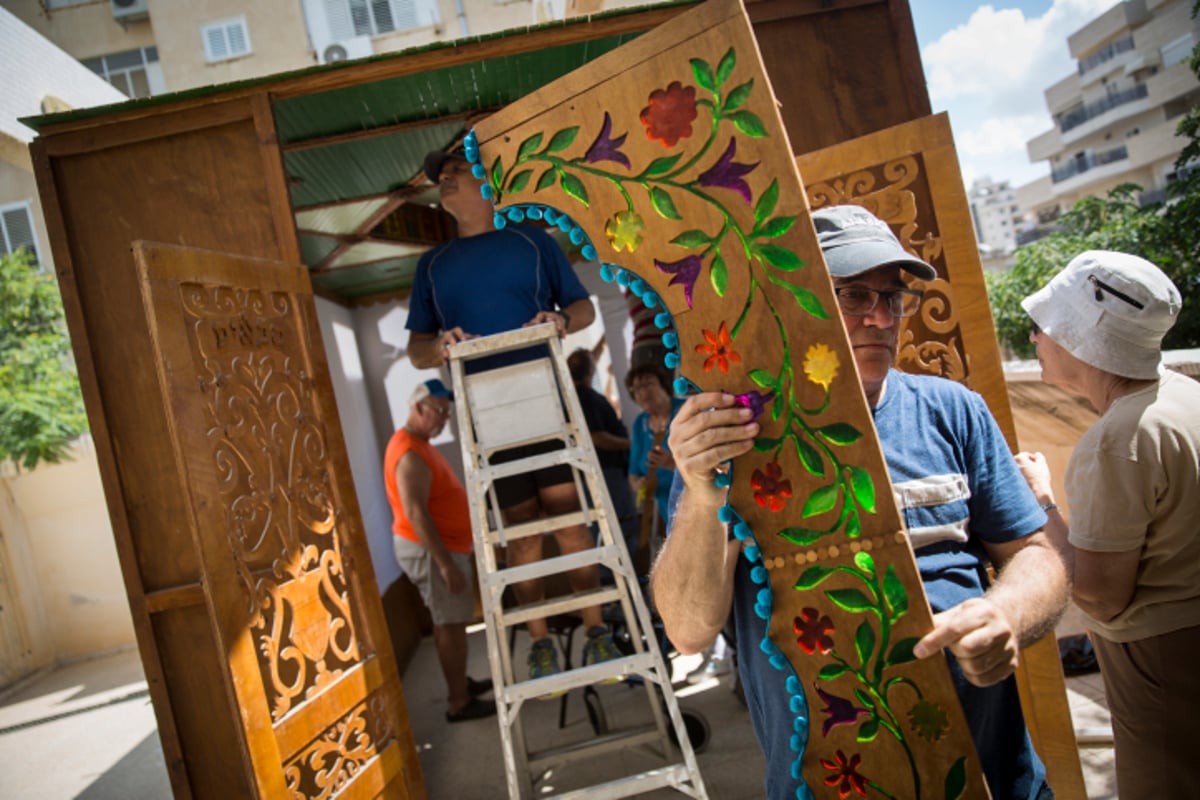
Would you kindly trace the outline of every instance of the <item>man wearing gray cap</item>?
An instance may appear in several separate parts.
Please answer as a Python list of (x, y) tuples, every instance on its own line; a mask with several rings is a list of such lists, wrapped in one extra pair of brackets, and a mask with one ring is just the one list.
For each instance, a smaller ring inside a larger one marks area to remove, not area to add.
[[(1047, 518), (1022, 480), (1003, 437), (980, 396), (949, 380), (894, 371), (900, 319), (916, 313), (923, 293), (905, 284), (904, 274), (926, 281), (935, 278), (935, 269), (906, 252), (886, 224), (856, 205), (817, 209), (812, 216), (859, 374), (934, 617), (934, 628), (913, 649), (919, 658), (944, 650), (993, 797), (1024, 800), (1053, 797), (1025, 727), (1013, 674), (1020, 650), (1052, 628), (1065, 607), (1067, 590), (1064, 567), (1041, 530)], [(667, 542), (652, 575), (653, 594), (670, 639), (683, 652), (700, 651), (714, 639), (732, 605), (738, 642), (758, 642), (766, 636), (766, 623), (753, 611), (758, 590), (737, 542), (716, 517), (727, 493), (713, 482), (714, 471), (726, 460), (750, 451), (760, 430), (749, 409), (735, 407), (732, 395), (710, 392), (690, 397), (675, 419), (669, 444), (676, 457), (678, 505)], [(739, 647), (739, 668), (755, 730), (767, 760), (766, 787), (770, 800), (798, 797), (800, 771), (790, 740), (794, 733), (785, 672), (774, 668), (759, 646)], [(999, 574), (989, 588), (985, 570), (990, 562)], [(809, 712), (820, 707), (809, 697)]]
[(1196, 756), (1194, 725), (1200, 710), (1200, 684), (1194, 675), (1200, 642), (1200, 382), (1160, 368), (1162, 339), (1177, 319), (1182, 303), (1180, 292), (1160, 269), (1140, 257), (1112, 251), (1087, 251), (1074, 258), (1048, 285), (1021, 302), (1034, 323), (1031, 339), (1036, 345), (1043, 381), (1085, 396), (1101, 416), (1075, 446), (1065, 476), (1070, 528), (1056, 505), (1049, 469), (1042, 453), (1019, 453), (1016, 460), (1039, 501), (1049, 509), (1047, 533), (1063, 554), (1072, 580), (1072, 597), (1085, 616), (1100, 666), (1113, 723), (1118, 791), (1121, 797), (1200, 797), (1200, 760)]

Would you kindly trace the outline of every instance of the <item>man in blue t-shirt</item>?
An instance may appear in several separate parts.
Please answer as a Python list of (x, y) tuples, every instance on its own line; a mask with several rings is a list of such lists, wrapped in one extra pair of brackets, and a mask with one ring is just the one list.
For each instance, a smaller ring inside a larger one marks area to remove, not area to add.
[[(1023, 480), (998, 428), (979, 395), (942, 378), (908, 375), (892, 369), (898, 346), (899, 319), (917, 312), (922, 294), (905, 286), (902, 271), (927, 281), (937, 276), (932, 267), (906, 253), (885, 223), (856, 205), (816, 210), (812, 216), (887, 465), (934, 615), (934, 628), (913, 649), (919, 658), (944, 650), (993, 798), (1029, 800), (1051, 798), (1043, 766), (1033, 751), (1023, 719), (1013, 674), (1020, 649), (1052, 629), (1066, 605), (1067, 587), (1064, 567), (1041, 530), (1047, 518)], [(736, 407), (731, 394), (705, 393), (690, 398), (675, 419), (670, 439), (677, 470), (671, 533), (652, 575), (654, 598), (668, 634), (681, 652), (698, 652), (714, 639), (732, 605), (739, 642), (739, 668), (755, 730), (767, 759), (766, 789), (771, 800), (806, 796), (791, 771), (796, 755), (788, 744), (794, 730), (784, 672), (773, 667), (757, 644), (766, 636), (766, 623), (754, 611), (757, 590), (745, 558), (716, 517), (726, 493), (713, 483), (714, 472), (724, 461), (750, 451), (760, 428), (749, 409)], [(999, 572), (989, 587), (986, 568), (990, 562)]]
[[(495, 229), (492, 202), (481, 194), (482, 185), (464, 156), (437, 151), (427, 155), (424, 166), (425, 176), (438, 184), (442, 207), (457, 220), (457, 236), (421, 256), (414, 279), (406, 325), (410, 332), (407, 348), (411, 362), (420, 369), (447, 365), (450, 345), (472, 338), (548, 322), (555, 324), (560, 336), (585, 328), (594, 320), (594, 308), (587, 293), (554, 240), (540, 228), (524, 225)], [(538, 471), (501, 478), (493, 483), (506, 526), (510, 527), (542, 517), (569, 514), (581, 507), (570, 465), (558, 464)], [(598, 605), (580, 610), (587, 632), (583, 653), (584, 664), (619, 658)], [(528, 658), (530, 679), (546, 677), (561, 670), (545, 619), (526, 622), (533, 644)], [(506, 552), (510, 568), (542, 559), (542, 536), (530, 536), (509, 541)], [(586, 525), (571, 525), (554, 532), (563, 555), (595, 547)], [(500, 451), (491, 457), (493, 465), (563, 448), (563, 442), (552, 441)], [(567, 573), (573, 591), (586, 592), (599, 587), (599, 570), (594, 564)], [(495, 368), (541, 355), (524, 350), (470, 362), (471, 370)], [(537, 604), (544, 596), (543, 581), (535, 579), (513, 585), (521, 605)]]

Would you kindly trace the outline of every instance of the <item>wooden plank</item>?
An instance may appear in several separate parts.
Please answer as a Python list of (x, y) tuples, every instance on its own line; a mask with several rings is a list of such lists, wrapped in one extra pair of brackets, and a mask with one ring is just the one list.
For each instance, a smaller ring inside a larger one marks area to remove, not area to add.
[(266, 189), (277, 243), (277, 256), (280, 260), (300, 264), (301, 258), (285, 168), (279, 143), (271, 101), (267, 93), (259, 93), (250, 98), (256, 135), (259, 143), (262, 161), (261, 178)]

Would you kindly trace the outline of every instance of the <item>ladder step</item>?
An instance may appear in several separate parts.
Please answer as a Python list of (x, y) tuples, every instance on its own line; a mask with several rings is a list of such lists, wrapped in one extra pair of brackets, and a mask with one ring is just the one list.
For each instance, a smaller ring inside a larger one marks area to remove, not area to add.
[(560, 693), (576, 688), (598, 684), (614, 678), (625, 678), (636, 673), (659, 685), (663, 683), (661, 677), (654, 674), (654, 654), (648, 651), (600, 663), (571, 669), (551, 676), (517, 682), (496, 691), (497, 699), (510, 704)]
[[(572, 526), (589, 524), (590, 520), (587, 513), (581, 510), (557, 516), (540, 518), (524, 523), (501, 529), (491, 529), (484, 532), (484, 541), (489, 545), (496, 546), (501, 545), (500, 535), (502, 534), (507, 542), (535, 535), (548, 533)], [(591, 518), (598, 519), (601, 515), (601, 509), (592, 509)]]
[[(498, 464), (481, 466), (473, 471), (472, 478), (482, 483), (494, 481), (501, 478), (533, 472), (561, 464), (570, 464), (579, 469), (585, 468), (587, 455), (585, 450), (578, 445), (560, 449)], [(532, 439), (514, 444), (506, 444), (505, 448), (525, 445), (562, 438), (557, 434)]]
[(589, 787), (549, 796), (555, 800), (611, 800), (643, 794), (662, 788), (673, 788), (686, 793), (693, 797), (701, 797), (700, 789), (696, 788), (687, 768), (684, 764), (677, 764), (667, 767), (656, 769)]
[(605, 587), (596, 590), (559, 596), (532, 604), (501, 611), (497, 616), (497, 624), (504, 627), (509, 627), (525, 623), (532, 619), (541, 619), (594, 606), (600, 606), (620, 599), (621, 593), (617, 587)]
[(530, 768), (535, 771), (550, 766), (593, 757), (597, 755), (647, 744), (660, 742), (662, 737), (655, 725), (652, 723), (618, 731), (612, 731), (587, 740), (571, 743), (539, 751), (530, 751), (529, 756)]
[(527, 564), (498, 570), (482, 577), (483, 582), (494, 591), (510, 584), (537, 579), (593, 565), (605, 564), (616, 571), (622, 568), (619, 564), (620, 552), (614, 544), (550, 558)]

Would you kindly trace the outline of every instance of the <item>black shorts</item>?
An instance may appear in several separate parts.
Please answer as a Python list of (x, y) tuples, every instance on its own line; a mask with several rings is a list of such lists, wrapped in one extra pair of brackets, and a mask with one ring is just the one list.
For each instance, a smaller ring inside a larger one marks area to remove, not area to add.
[[(566, 464), (557, 464), (532, 472), (524, 473), (497, 479), (494, 484), (499, 505), (502, 510), (510, 508), (537, 496), (539, 489), (571, 482), (573, 478), (572, 468)], [(497, 452), (491, 458), (489, 464), (496, 465), (563, 449), (566, 445), (560, 440), (552, 440), (505, 449)]]

